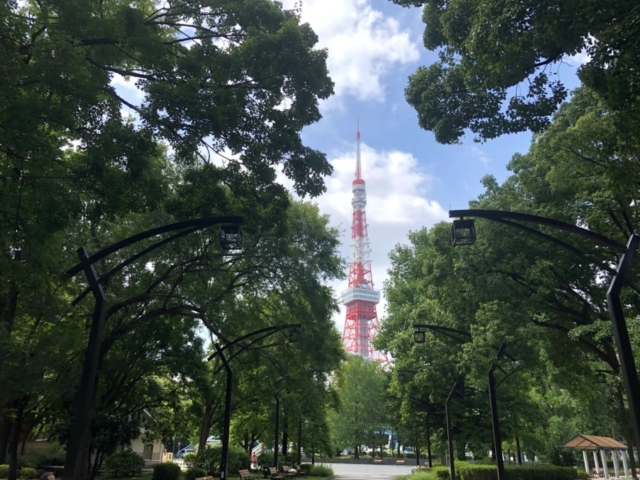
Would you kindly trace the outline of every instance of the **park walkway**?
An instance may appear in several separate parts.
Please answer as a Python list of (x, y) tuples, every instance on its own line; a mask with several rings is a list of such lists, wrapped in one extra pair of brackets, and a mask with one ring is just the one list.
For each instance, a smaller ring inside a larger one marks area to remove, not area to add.
[(327, 465), (333, 469), (336, 479), (351, 480), (371, 479), (382, 480), (391, 480), (394, 476), (410, 474), (415, 465), (405, 465), (401, 466), (395, 465), (354, 464), (338, 463), (328, 463)]

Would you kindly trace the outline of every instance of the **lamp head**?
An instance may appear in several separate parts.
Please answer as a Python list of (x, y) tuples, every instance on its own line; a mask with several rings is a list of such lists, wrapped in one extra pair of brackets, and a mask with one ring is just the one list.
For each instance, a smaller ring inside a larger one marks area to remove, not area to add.
[(220, 228), (219, 242), (222, 249), (227, 251), (232, 250), (241, 250), (243, 246), (243, 234), (242, 230), (239, 225), (225, 225)]
[(475, 244), (476, 236), (474, 220), (461, 218), (453, 221), (451, 229), (451, 239), (454, 246), (462, 245), (463, 246)]

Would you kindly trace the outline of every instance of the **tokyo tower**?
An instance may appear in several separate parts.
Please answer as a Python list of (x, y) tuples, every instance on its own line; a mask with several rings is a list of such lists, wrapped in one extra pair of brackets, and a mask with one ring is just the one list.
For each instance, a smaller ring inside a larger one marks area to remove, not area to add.
[(348, 289), (342, 292), (342, 302), (346, 307), (346, 317), (342, 339), (344, 348), (348, 353), (357, 354), (369, 359), (389, 363), (388, 358), (382, 353), (375, 350), (370, 342), (377, 334), (379, 326), (376, 309), (376, 305), (380, 299), (380, 292), (374, 289), (371, 269), (370, 252), (365, 209), (366, 201), (365, 181), (361, 178), (360, 135), (358, 124), (356, 136), (356, 149), (357, 153), (355, 178), (352, 183), (353, 196), (352, 201), (353, 210), (351, 251), (348, 281)]

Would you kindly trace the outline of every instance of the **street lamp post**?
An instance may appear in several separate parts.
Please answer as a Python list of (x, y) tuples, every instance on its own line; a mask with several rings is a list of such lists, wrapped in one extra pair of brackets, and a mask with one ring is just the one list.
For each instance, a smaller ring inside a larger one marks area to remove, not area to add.
[[(226, 344), (222, 347), (217, 343), (213, 346), (217, 351), (207, 358), (209, 361), (218, 356), (224, 364), (213, 373), (218, 373), (221, 368), (225, 368), (227, 375), (225, 398), (225, 407), (223, 424), (222, 447), (219, 476), (220, 480), (226, 480), (228, 476), (228, 458), (230, 427), (232, 386), (232, 370), (228, 362), (240, 353), (244, 351), (263, 339), (283, 330), (291, 329), (294, 333), (300, 326), (300, 324), (287, 324), (284, 325), (268, 327), (260, 329), (242, 336)], [(228, 357), (224, 354), (226, 350), (252, 337), (258, 337), (246, 344), (242, 345), (242, 348), (238, 350)]]
[[(449, 210), (449, 218), (460, 217), (452, 223), (452, 241), (454, 245), (472, 245), (475, 240), (475, 227), (468, 225), (471, 221), (462, 217), (473, 217), (482, 218), (517, 228), (552, 242), (587, 259), (612, 273), (612, 278), (606, 297), (622, 374), (630, 412), (632, 430), (636, 448), (640, 450), (640, 384), (619, 294), (625, 284), (640, 293), (640, 287), (626, 278), (633, 260), (640, 259), (637, 249), (640, 243), (640, 236), (631, 233), (626, 246), (605, 236), (578, 226), (539, 216), (516, 212), (478, 209), (480, 210)], [(616, 270), (613, 270), (606, 264), (559, 239), (517, 222), (526, 222), (551, 227), (584, 237), (622, 253)], [(464, 239), (461, 243), (457, 241), (458, 237)]]
[[(504, 464), (502, 452), (502, 445), (499, 424), (499, 420), (496, 397), (496, 387), (494, 373), (496, 366), (495, 362), (494, 362), (488, 372), (488, 386), (490, 402), (492, 423), (492, 429), (494, 444), (494, 451), (496, 456), (497, 476), (497, 480), (504, 480)], [(499, 348), (495, 359), (499, 359), (503, 352), (506, 344), (504, 342)]]
[[(80, 382), (74, 397), (73, 410), (64, 468), (62, 476), (63, 480), (84, 480), (87, 476), (88, 457), (91, 438), (90, 428), (97, 387), (101, 340), (105, 325), (106, 299), (102, 285), (115, 274), (138, 259), (173, 240), (214, 225), (229, 224), (220, 228), (220, 243), (222, 248), (228, 250), (242, 249), (243, 237), (239, 225), (243, 220), (241, 216), (226, 216), (194, 219), (158, 227), (142, 232), (115, 243), (92, 255), (83, 247), (77, 250), (80, 262), (66, 272), (70, 278), (83, 270), (90, 286), (71, 303), (75, 305), (89, 293), (93, 294), (95, 302), (87, 347)], [(175, 231), (179, 232), (157, 242), (122, 261), (108, 272), (99, 277), (94, 268), (94, 263), (126, 247), (147, 239)]]
[(445, 402), (445, 409), (446, 423), (447, 435), (448, 449), (450, 460), (450, 479), (455, 480), (455, 462), (453, 446), (453, 438), (451, 428), (451, 423), (450, 402), (458, 386), (459, 381), (455, 381), (452, 388), (449, 393)]
[(430, 411), (428, 411), (425, 418), (426, 432), (427, 447), (428, 463), (429, 468), (432, 468), (432, 460), (431, 449), (430, 434), (429, 419)]
[(276, 401), (275, 420), (275, 424), (274, 447), (274, 465), (277, 470), (278, 467), (278, 456), (279, 434), (279, 425), (280, 403), (280, 398), (278, 393), (275, 393), (274, 396)]

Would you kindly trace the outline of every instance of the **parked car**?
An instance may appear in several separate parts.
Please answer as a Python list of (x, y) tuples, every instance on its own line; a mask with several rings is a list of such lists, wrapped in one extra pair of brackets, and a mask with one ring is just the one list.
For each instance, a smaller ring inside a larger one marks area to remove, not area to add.
[(196, 451), (196, 447), (192, 445), (188, 445), (180, 450), (175, 454), (175, 458), (183, 458), (185, 454), (193, 453)]

